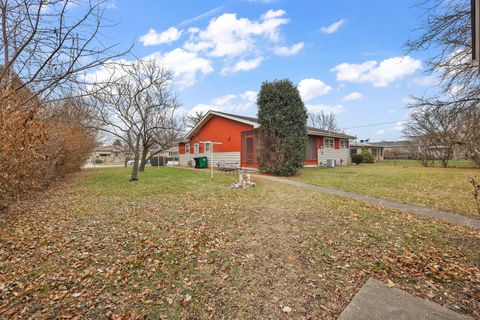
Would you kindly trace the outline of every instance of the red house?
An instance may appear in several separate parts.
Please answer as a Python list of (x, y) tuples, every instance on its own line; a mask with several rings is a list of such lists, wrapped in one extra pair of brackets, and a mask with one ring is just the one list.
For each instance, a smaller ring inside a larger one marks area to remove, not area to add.
[[(258, 168), (261, 147), (259, 136), (260, 132), (259, 125), (256, 118), (236, 115), (210, 110), (202, 119), (186, 136), (183, 142), (179, 143), (179, 157), (180, 165), (194, 165), (193, 157), (206, 156), (210, 165), (212, 159), (214, 165), (220, 162), (236, 164), (240, 167), (253, 169)], [(349, 139), (355, 138), (345, 134), (307, 127), (307, 147), (305, 167), (323, 166), (327, 164), (327, 160), (335, 160), (336, 165), (349, 165)]]

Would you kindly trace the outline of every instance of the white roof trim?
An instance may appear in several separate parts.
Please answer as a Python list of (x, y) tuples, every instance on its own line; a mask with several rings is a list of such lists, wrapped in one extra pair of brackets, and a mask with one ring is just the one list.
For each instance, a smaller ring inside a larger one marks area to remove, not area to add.
[(232, 120), (250, 125), (251, 125), (255, 128), (259, 128), (259, 124), (256, 122), (251, 121), (241, 118), (229, 115), (226, 115), (222, 113), (211, 110), (209, 110), (201, 120), (197, 124), (196, 126), (191, 129), (185, 137), (185, 141), (186, 140), (190, 139), (193, 134), (200, 130), (203, 125), (214, 116), (217, 116)]

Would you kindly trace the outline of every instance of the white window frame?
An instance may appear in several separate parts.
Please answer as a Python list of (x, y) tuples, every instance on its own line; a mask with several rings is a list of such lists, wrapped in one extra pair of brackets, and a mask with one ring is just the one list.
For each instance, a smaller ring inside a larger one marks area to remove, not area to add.
[(340, 142), (340, 148), (343, 149), (348, 149), (348, 140), (346, 139), (341, 139)]
[[(333, 149), (334, 147), (334, 138), (329, 138), (325, 137), (324, 140), (324, 148)], [(331, 145), (329, 144), (327, 144), (327, 140), (330, 141), (331, 141)]]
[(210, 142), (205, 142), (204, 145), (204, 153), (210, 153), (211, 147), (211, 146)]
[(200, 147), (199, 143), (195, 143), (194, 146), (194, 155), (196, 156), (198, 155), (200, 150), (199, 145)]
[(186, 143), (188, 144), (185, 144), (185, 152), (186, 154), (190, 154), (190, 143)]

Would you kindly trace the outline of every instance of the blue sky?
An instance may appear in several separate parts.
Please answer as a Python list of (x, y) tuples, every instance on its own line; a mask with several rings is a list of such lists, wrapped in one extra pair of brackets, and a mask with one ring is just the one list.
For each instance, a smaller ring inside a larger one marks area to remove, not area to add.
[[(356, 1), (296, 0), (164, 1), (138, 1), (116, 0), (106, 14), (109, 18), (118, 23), (104, 32), (107, 37), (125, 47), (134, 42), (134, 54), (138, 57), (153, 56), (175, 71), (175, 88), (185, 111), (215, 109), (227, 112), (249, 115), (256, 115), (255, 95), (263, 81), (287, 78), (298, 84), (308, 110), (330, 110), (336, 113), (340, 128), (361, 127), (345, 130), (361, 139), (369, 138), (373, 141), (401, 138), (401, 123), (395, 123), (407, 118), (406, 103), (411, 95), (424, 95), (436, 82), (422, 72), (425, 53), (406, 53), (403, 45), (421, 21), (421, 11), (415, 6), (416, 0), (389, 1), (383, 0)], [(359, 127), (382, 122), (395, 122), (379, 126)]]

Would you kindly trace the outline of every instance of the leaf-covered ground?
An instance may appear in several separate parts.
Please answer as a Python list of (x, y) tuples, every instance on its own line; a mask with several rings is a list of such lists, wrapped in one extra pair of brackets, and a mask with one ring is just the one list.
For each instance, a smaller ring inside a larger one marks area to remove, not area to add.
[[(375, 164), (364, 164), (333, 168), (305, 168), (294, 178), (305, 182), (378, 197), (414, 204), (424, 205), (436, 209), (480, 219), (473, 195), (473, 188), (469, 178), (474, 177), (480, 180), (480, 168), (456, 167), (458, 168), (421, 167), (417, 161), (409, 160), (375, 162)], [(469, 162), (457, 161), (457, 165), (465, 165)]]
[[(264, 182), (251, 190), (233, 190), (228, 187), (235, 177), (219, 174), (212, 183), (207, 173), (190, 170), (149, 168), (137, 183), (128, 183), (128, 171), (123, 168), (84, 172), (75, 178), (75, 182), (58, 186), (35, 199), (18, 204), (0, 215), (0, 318), (21, 319), (83, 318), (88, 319), (277, 319), (282, 318), (309, 319), (335, 319), (368, 277), (373, 276), (386, 282), (390, 279), (397, 286), (417, 295), (480, 319), (480, 271), (478, 267), (480, 234), (476, 231), (311, 191)], [(292, 310), (288, 315), (281, 310), (286, 305)]]

